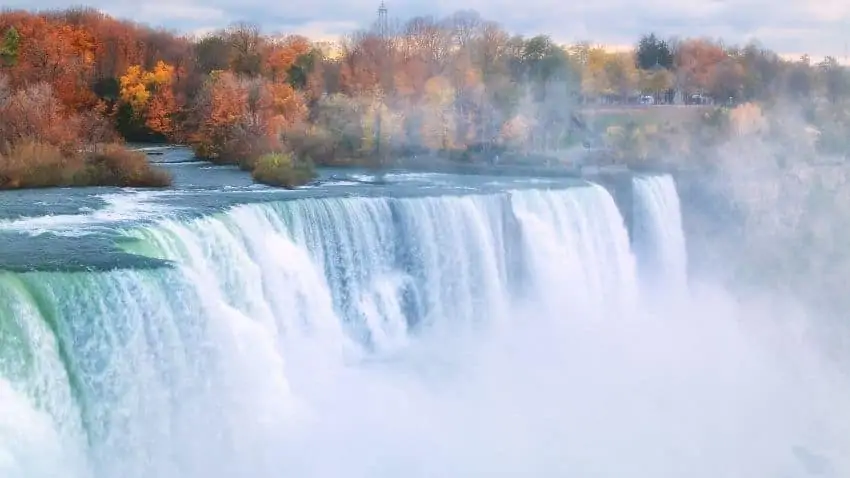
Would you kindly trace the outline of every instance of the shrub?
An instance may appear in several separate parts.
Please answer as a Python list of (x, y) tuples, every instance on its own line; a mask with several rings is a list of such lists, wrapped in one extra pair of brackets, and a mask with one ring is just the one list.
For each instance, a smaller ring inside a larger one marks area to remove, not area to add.
[(171, 176), (165, 170), (151, 165), (145, 154), (137, 151), (131, 151), (119, 145), (108, 145), (102, 149), (87, 155), (84, 168), (76, 175), (75, 180), (76, 185), (89, 185), (129, 187), (168, 187), (171, 183)]
[(171, 184), (170, 175), (165, 171), (151, 165), (143, 153), (130, 151), (119, 145), (108, 145), (94, 152), (86, 153), (64, 151), (58, 146), (30, 141), (24, 141), (9, 148), (7, 153), (0, 156), (0, 189), (34, 188), (72, 186), (164, 187)]
[(72, 185), (74, 173), (84, 165), (81, 156), (65, 153), (57, 146), (30, 141), (26, 141), (8, 148), (5, 154), (0, 154), (0, 189), (34, 188)]
[(274, 186), (280, 186), (289, 189), (305, 184), (312, 180), (316, 176), (312, 161), (307, 161), (295, 160), (291, 154), (274, 153), (270, 153), (261, 156), (256, 160), (252, 174), (255, 181)]

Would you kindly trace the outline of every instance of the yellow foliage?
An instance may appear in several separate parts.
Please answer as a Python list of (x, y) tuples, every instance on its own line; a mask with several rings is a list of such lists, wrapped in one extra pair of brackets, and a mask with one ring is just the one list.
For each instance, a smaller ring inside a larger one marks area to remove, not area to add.
[(133, 65), (128, 68), (126, 73), (120, 77), (120, 96), (122, 101), (132, 106), (135, 111), (140, 111), (146, 107), (154, 91), (157, 89), (170, 86), (173, 77), (174, 67), (160, 60), (151, 72), (147, 72), (138, 65)]
[(120, 77), (120, 94), (122, 101), (132, 106), (134, 110), (142, 109), (151, 95), (147, 90), (143, 81), (144, 73), (141, 67), (137, 65), (129, 66), (126, 74)]
[(605, 94), (612, 95), (626, 94), (637, 86), (639, 77), (632, 53), (626, 53), (608, 52), (601, 48), (590, 48), (585, 53), (586, 59), (582, 73), (582, 93), (589, 95), (601, 95)]
[(639, 88), (643, 91), (662, 92), (672, 87), (674, 80), (673, 75), (669, 70), (663, 69), (659, 69), (657, 70), (642, 70), (639, 74)]
[(269, 86), (269, 90), (271, 97), (271, 103), (274, 113), (281, 116), (284, 124), (293, 124), (305, 118), (308, 112), (307, 107), (300, 93), (295, 90), (288, 83), (274, 83)]
[(609, 90), (605, 69), (605, 65), (608, 59), (608, 53), (601, 48), (590, 48), (586, 53), (586, 61), (582, 73), (582, 93), (590, 95), (606, 94)]
[(174, 71), (174, 67), (160, 60), (154, 67), (153, 71), (145, 73), (144, 78), (144, 83), (147, 85), (152, 85), (161, 86), (170, 84), (172, 80)]

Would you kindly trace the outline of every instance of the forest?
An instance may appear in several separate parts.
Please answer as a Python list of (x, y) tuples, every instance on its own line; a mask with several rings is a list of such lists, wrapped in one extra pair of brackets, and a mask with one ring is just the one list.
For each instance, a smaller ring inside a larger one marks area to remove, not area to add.
[[(623, 161), (658, 153), (647, 138), (679, 123), (673, 116), (659, 127), (641, 129), (641, 119), (616, 120), (650, 110), (669, 112), (679, 107), (661, 105), (701, 105), (691, 110), (727, 110), (755, 104), (768, 109), (786, 101), (800, 105), (807, 120), (822, 127), (823, 148), (846, 154), (850, 74), (835, 58), (787, 60), (755, 43), (737, 46), (705, 38), (660, 38), (648, 32), (630, 51), (612, 51), (587, 43), (563, 46), (546, 36), (520, 37), (471, 11), (460, 11), (446, 18), (418, 17), (351, 33), (334, 45), (298, 36), (263, 33), (257, 25), (241, 22), (199, 38), (114, 18), (93, 9), (75, 8), (58, 11), (0, 11), (0, 188), (98, 184), (167, 186), (168, 175), (147, 164), (143, 154), (124, 149), (123, 142), (164, 142), (190, 145), (198, 157), (218, 164), (237, 164), (260, 181), (291, 186), (311, 179), (313, 165), (381, 165), (393, 158), (421, 155), (473, 161), (499, 154), (559, 156), (563, 150), (597, 143), (620, 152)], [(699, 121), (713, 121), (708, 112)]]

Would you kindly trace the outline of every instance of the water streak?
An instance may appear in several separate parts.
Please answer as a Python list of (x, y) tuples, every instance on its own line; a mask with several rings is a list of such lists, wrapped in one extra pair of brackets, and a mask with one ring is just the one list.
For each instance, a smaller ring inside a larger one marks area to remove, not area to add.
[(684, 292), (683, 288), (687, 285), (687, 257), (686, 244), (682, 225), (680, 201), (673, 178), (669, 174), (655, 176), (638, 176), (633, 179), (634, 213), (634, 234), (637, 253), (641, 260), (640, 268), (645, 284), (657, 291), (663, 291), (670, 295), (680, 295)]

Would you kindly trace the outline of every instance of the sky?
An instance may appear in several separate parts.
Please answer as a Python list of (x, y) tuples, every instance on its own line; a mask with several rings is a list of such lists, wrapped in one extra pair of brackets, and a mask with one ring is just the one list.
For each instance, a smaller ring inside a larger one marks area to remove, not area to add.
[[(594, 0), (577, 2), (557, 0), (467, 0), (463, 2), (440, 0), (387, 0), (390, 20), (429, 15), (441, 17), (462, 9), (476, 11), (485, 19), (497, 21), (511, 32), (528, 35), (544, 33), (561, 43), (584, 41), (616, 47), (633, 45), (642, 34), (652, 31), (663, 37), (703, 36), (723, 39), (728, 43), (743, 43), (755, 38), (763, 45), (785, 56), (794, 57), (806, 53), (815, 58), (831, 55), (844, 62), (850, 42), (850, 0), (696, 0), (692, 3), (680, 0)], [(85, 0), (79, 2), (113, 15), (184, 32), (206, 32), (240, 20), (259, 24), (266, 33), (299, 33), (316, 39), (333, 40), (350, 31), (367, 26), (375, 20), (379, 0), (320, 0), (298, 1), (228, 0)], [(5, 7), (34, 9), (65, 8), (69, 4), (58, 0), (3, 0)]]

